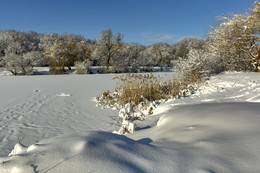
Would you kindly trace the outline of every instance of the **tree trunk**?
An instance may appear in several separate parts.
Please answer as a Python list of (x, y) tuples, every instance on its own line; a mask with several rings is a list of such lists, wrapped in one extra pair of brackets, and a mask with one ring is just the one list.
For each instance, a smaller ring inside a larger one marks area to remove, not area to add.
[(254, 72), (260, 72), (259, 66), (260, 64), (259, 65), (260, 61), (260, 51), (258, 51), (258, 57), (257, 55), (256, 61), (254, 67), (254, 69), (255, 67)]
[(106, 69), (107, 73), (109, 73), (109, 69), (111, 56), (109, 55), (106, 62)]

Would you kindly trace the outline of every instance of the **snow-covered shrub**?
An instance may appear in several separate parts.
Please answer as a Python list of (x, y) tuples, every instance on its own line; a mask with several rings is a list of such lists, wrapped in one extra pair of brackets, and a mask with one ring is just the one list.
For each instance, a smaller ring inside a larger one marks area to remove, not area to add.
[(77, 61), (76, 63), (75, 61), (75, 73), (78, 74), (86, 74), (90, 73), (90, 69), (91, 63), (90, 61), (81, 62)]
[(209, 53), (202, 49), (198, 50), (199, 49), (191, 49), (188, 54), (187, 57), (188, 58), (180, 58), (179, 62), (178, 62), (176, 67), (179, 73), (184, 77), (181, 78), (185, 78), (187, 82), (189, 82), (188, 81), (192, 83), (195, 82), (200, 81), (202, 78), (211, 74), (219, 73), (221, 71), (221, 67), (216, 63), (215, 63), (214, 59), (212, 59)]
[(75, 62), (75, 70), (76, 74), (86, 74), (87, 73), (87, 69), (86, 68), (85, 63), (81, 62)]
[(187, 94), (194, 91), (194, 88), (189, 81), (182, 79), (176, 79), (167, 81), (163, 81), (160, 77), (157, 77), (152, 74), (128, 74), (123, 76), (114, 78), (118, 80), (118, 85), (113, 92), (107, 91), (104, 92), (99, 96), (94, 99), (98, 102), (98, 105), (102, 106), (111, 107), (115, 107), (121, 109), (117, 118), (113, 118), (120, 127), (119, 133), (128, 133), (134, 131), (134, 121), (138, 120), (142, 120), (145, 118), (138, 111), (144, 112), (148, 115), (153, 113), (154, 109), (158, 104), (167, 100), (171, 98), (178, 98)]
[(119, 126), (119, 130), (118, 131), (114, 131), (114, 133), (122, 134), (129, 133), (133, 133), (135, 130), (135, 121), (140, 120), (142, 120), (141, 121), (145, 119), (145, 115), (140, 111), (136, 110), (135, 111), (133, 105), (130, 103), (129, 103), (124, 106), (126, 107), (121, 108), (119, 112), (118, 116), (113, 117), (113, 118), (118, 126)]
[(6, 54), (4, 58), (3, 57), (3, 62), (7, 71), (9, 71), (14, 75), (20, 74), (24, 74), (28, 75), (33, 74), (33, 61), (30, 59), (21, 55), (11, 54)]

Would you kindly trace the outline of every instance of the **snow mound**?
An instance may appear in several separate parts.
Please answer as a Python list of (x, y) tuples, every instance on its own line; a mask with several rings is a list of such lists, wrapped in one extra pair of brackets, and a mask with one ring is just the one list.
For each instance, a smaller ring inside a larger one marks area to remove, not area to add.
[(8, 156), (12, 156), (16, 155), (21, 154), (27, 151), (27, 147), (20, 143), (17, 143), (14, 147), (14, 148)]
[[(51, 138), (47, 140), (44, 140), (27, 148), (24, 146), (17, 145), (11, 155), (5, 160), (0, 163), (0, 173), (15, 172), (23, 173), (46, 172), (54, 173), (98, 172), (120, 172), (124, 173), (129, 172), (172, 172), (174, 168), (166, 165), (175, 164), (170, 162), (172, 161), (162, 162), (162, 159), (170, 159), (165, 157), (166, 153), (161, 151), (157, 148), (148, 144), (142, 144), (124, 136), (98, 131), (100, 132), (87, 132), (85, 136), (70, 135)], [(159, 162), (161, 166), (157, 166)]]
[(70, 94), (61, 93), (56, 96), (65, 97), (70, 97), (72, 95)]
[(136, 140), (140, 140), (147, 136), (153, 141), (152, 144), (158, 146), (161, 148), (170, 148), (178, 151), (178, 154), (171, 157), (179, 157), (179, 167), (173, 172), (184, 172), (188, 173), (199, 172), (212, 172), (216, 173), (225, 172), (246, 172), (255, 173), (259, 172), (260, 154), (260, 103), (244, 102), (230, 102), (228, 103), (206, 103), (181, 106), (175, 109), (171, 109), (166, 115), (160, 117), (160, 119), (155, 127), (138, 132), (134, 134), (128, 134), (128, 136)]

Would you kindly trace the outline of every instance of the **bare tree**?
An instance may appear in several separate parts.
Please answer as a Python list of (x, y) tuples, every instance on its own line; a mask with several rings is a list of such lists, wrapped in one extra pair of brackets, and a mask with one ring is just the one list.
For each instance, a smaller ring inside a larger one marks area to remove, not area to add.
[(123, 35), (119, 33), (118, 32), (115, 36), (112, 32), (110, 28), (109, 30), (103, 31), (98, 41), (95, 51), (95, 56), (101, 59), (101, 64), (106, 66), (107, 68), (108, 71), (111, 64), (111, 61), (121, 49), (123, 44)]

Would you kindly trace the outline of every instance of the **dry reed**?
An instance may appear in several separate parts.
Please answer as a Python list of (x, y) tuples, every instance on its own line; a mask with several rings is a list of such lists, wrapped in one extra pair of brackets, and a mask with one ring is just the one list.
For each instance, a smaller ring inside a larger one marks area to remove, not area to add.
[(149, 104), (154, 101), (159, 101), (163, 100), (165, 101), (172, 98), (178, 98), (184, 96), (189, 93), (194, 92), (195, 89), (192, 84), (199, 82), (202, 78), (193, 74), (188, 74), (191, 76), (186, 76), (181, 79), (175, 79), (167, 81), (163, 81), (158, 75), (158, 77), (151, 74), (126, 74), (128, 75), (123, 75), (119, 77), (115, 77), (114, 79), (118, 80), (117, 85), (114, 92), (106, 91), (101, 94), (97, 99), (100, 104), (104, 106), (113, 106), (121, 108), (125, 106), (127, 103), (131, 103), (134, 106), (138, 106), (140, 105), (146, 109)]

